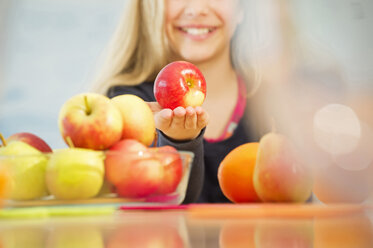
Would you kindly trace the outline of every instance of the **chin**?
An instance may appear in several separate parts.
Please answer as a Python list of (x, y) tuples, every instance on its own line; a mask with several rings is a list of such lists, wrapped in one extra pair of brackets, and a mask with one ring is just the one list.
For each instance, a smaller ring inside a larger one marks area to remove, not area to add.
[(213, 61), (222, 56), (227, 52), (229, 53), (229, 48), (227, 51), (225, 48), (222, 44), (218, 44), (214, 42), (210, 42), (207, 44), (184, 44), (176, 49), (177, 54), (179, 54), (182, 60), (185, 60), (196, 65), (208, 62)]
[(185, 52), (181, 54), (181, 59), (187, 61), (196, 65), (201, 64), (214, 60), (214, 56), (215, 55), (204, 52), (192, 51), (194, 52)]

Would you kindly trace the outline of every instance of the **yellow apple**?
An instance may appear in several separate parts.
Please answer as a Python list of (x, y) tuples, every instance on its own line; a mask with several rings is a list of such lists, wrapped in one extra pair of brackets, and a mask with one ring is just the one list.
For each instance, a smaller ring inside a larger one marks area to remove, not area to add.
[(96, 196), (100, 190), (103, 183), (104, 175), (104, 153), (100, 151), (94, 151), (89, 149), (79, 148), (67, 148), (65, 149), (55, 150), (49, 159), (46, 170), (46, 181), (49, 192), (58, 199), (72, 200), (77, 199), (87, 199)]
[(6, 168), (9, 178), (9, 198), (15, 200), (30, 200), (40, 198), (47, 194), (47, 190), (45, 180), (45, 175), (46, 165), (48, 160), (46, 155), (30, 145), (22, 141), (13, 141), (0, 147), (0, 167)]
[(111, 99), (120, 111), (122, 115), (123, 125), (122, 135), (122, 139), (135, 139), (147, 146), (151, 145), (154, 139), (155, 135), (155, 123), (154, 119), (153, 114), (150, 108), (144, 100), (137, 96), (128, 94), (117, 96)]

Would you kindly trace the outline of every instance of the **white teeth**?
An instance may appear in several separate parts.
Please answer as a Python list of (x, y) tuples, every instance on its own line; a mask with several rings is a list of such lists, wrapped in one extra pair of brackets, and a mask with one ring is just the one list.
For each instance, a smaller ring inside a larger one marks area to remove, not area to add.
[(206, 34), (212, 30), (208, 28), (182, 28), (183, 31), (189, 33), (187, 34), (196, 35), (201, 35)]

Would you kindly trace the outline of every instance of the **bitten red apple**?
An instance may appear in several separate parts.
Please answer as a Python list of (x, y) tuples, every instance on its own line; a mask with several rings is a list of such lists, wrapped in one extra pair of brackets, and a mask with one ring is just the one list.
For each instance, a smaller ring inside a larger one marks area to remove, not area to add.
[(122, 133), (123, 124), (121, 114), (118, 108), (104, 95), (93, 93), (83, 93), (71, 97), (62, 107), (59, 114), (58, 121), (60, 131), (66, 143), (68, 143), (68, 137), (70, 138), (75, 148), (76, 147), (98, 150), (103, 150), (108, 148), (120, 140)]
[(204, 77), (200, 70), (193, 64), (185, 61), (175, 61), (165, 66), (157, 75), (154, 86), (154, 94), (157, 101), (163, 108), (168, 108), (173, 109), (179, 106), (186, 107), (190, 106), (194, 107), (203, 105), (206, 95), (206, 82)]
[(10, 136), (7, 138), (7, 142), (9, 143), (13, 141), (21, 141), (26, 143), (32, 146), (40, 151), (45, 153), (49, 153), (53, 151), (52, 150), (51, 147), (47, 144), (48, 143), (38, 136), (32, 133), (26, 132), (18, 132), (20, 133), (15, 133)]
[(114, 185), (119, 196), (124, 197), (136, 198), (137, 197), (145, 197), (156, 192), (162, 182), (164, 170), (160, 161), (153, 156), (147, 151), (147, 147), (138, 141), (133, 139), (125, 139), (120, 141), (110, 148), (106, 155), (105, 163), (106, 179)]

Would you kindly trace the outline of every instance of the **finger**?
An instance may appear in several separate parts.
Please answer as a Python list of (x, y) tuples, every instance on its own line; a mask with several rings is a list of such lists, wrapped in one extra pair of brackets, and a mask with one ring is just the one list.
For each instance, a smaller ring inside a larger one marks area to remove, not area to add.
[(203, 110), (204, 111), (202, 107), (198, 106), (196, 107), (195, 108), (196, 114), (198, 115), (202, 114)]
[(155, 114), (155, 122), (156, 128), (162, 131), (167, 129), (170, 127), (172, 120), (173, 113), (171, 109), (164, 109)]
[(185, 126), (185, 118), (186, 110), (182, 107), (178, 107), (173, 110), (173, 116), (172, 121), (170, 127), (173, 128), (184, 128)]
[(147, 102), (148, 105), (153, 113), (156, 113), (162, 110), (162, 107), (157, 103), (159, 102)]
[(186, 129), (196, 129), (197, 125), (197, 115), (195, 109), (192, 107), (187, 107), (186, 109), (185, 126)]
[(198, 115), (198, 111), (197, 114), (197, 127), (201, 129), (205, 127), (208, 124), (209, 120), (209, 116), (207, 112), (202, 109), (202, 110)]

